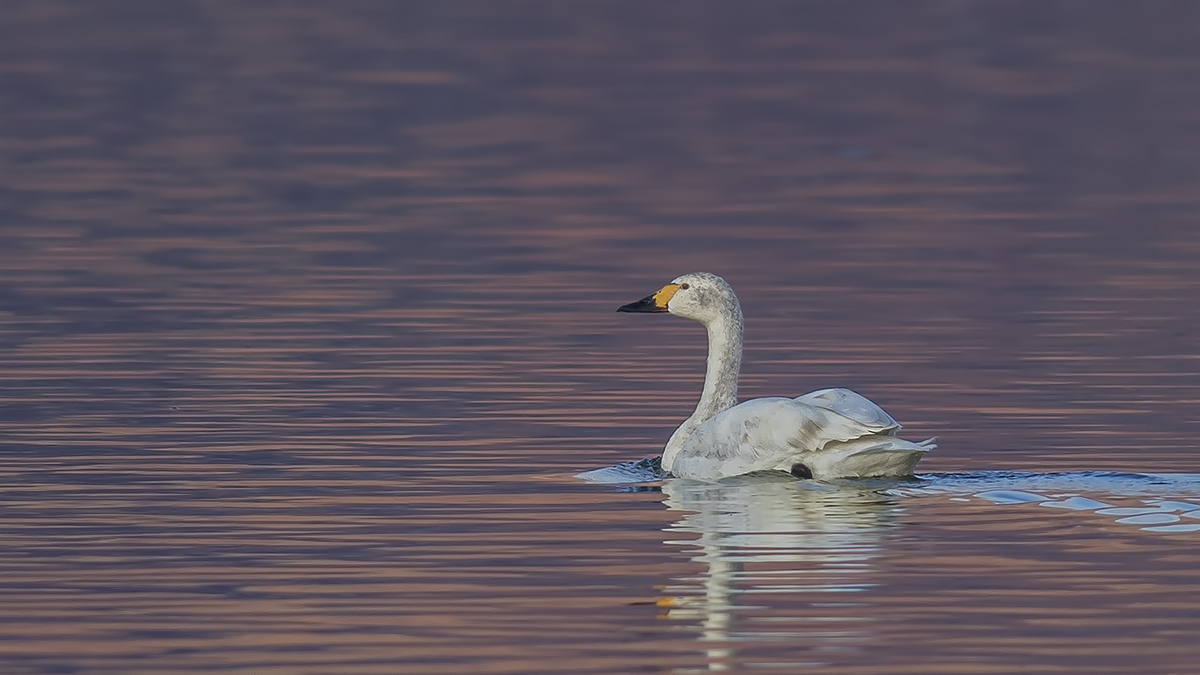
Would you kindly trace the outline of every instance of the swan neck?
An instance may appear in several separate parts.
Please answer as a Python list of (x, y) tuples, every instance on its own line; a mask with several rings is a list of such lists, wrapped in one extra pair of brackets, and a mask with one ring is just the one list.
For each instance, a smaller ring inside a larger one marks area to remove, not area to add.
[(743, 318), (739, 303), (731, 294), (714, 317), (702, 321), (707, 330), (708, 350), (706, 373), (702, 394), (693, 414), (680, 425), (667, 443), (662, 456), (662, 467), (669, 472), (673, 470), (676, 458), (694, 431), (707, 420), (736, 405), (743, 339)]
[(709, 343), (706, 373), (702, 394), (693, 417), (698, 422), (702, 422), (736, 405), (739, 372), (742, 353), (743, 325), (740, 308), (735, 305), (726, 313), (706, 325)]

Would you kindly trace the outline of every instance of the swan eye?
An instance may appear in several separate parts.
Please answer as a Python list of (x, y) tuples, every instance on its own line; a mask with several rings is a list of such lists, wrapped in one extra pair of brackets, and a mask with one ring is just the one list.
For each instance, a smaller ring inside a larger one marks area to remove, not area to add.
[(680, 290), (686, 290), (689, 288), (689, 284), (685, 283), (683, 283), (679, 286)]

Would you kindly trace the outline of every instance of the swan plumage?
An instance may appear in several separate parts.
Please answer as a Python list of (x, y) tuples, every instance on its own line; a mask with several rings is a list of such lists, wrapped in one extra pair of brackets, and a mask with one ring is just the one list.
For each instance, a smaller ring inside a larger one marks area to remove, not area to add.
[(677, 477), (710, 481), (755, 471), (781, 470), (820, 480), (859, 477), (910, 476), (921, 457), (935, 446), (932, 439), (916, 443), (896, 437), (900, 425), (876, 404), (849, 389), (824, 389), (794, 398), (761, 398), (737, 403), (737, 386), (742, 350), (743, 318), (739, 303), (727, 281), (712, 273), (691, 273), (678, 277), (652, 295), (619, 308), (622, 312), (668, 313), (698, 321), (707, 328), (709, 348), (704, 388), (694, 413), (679, 426), (666, 445), (662, 458), (662, 468)]

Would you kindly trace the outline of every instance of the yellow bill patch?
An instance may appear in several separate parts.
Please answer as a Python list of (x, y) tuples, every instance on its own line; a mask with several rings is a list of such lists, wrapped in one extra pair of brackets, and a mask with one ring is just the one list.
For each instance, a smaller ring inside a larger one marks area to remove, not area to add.
[(675, 284), (668, 284), (655, 293), (652, 297), (656, 307), (665, 309), (673, 296), (679, 289), (681, 285)]

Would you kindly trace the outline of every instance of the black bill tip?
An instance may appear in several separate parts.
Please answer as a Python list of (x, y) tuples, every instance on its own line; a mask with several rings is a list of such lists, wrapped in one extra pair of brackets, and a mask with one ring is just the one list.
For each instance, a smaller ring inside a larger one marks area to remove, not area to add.
[(656, 304), (656, 295), (650, 295), (638, 301), (621, 306), (616, 310), (619, 312), (642, 313), (664, 313), (669, 310), (665, 307), (661, 307)]

